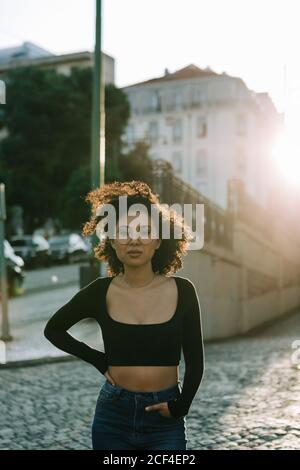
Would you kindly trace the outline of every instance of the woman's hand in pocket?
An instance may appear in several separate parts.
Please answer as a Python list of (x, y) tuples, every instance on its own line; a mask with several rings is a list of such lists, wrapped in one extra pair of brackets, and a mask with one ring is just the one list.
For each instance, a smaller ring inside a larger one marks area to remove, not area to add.
[(147, 406), (145, 409), (147, 412), (155, 411), (153, 410), (158, 410), (162, 416), (171, 418), (172, 416), (169, 410), (167, 402), (164, 402), (156, 404)]

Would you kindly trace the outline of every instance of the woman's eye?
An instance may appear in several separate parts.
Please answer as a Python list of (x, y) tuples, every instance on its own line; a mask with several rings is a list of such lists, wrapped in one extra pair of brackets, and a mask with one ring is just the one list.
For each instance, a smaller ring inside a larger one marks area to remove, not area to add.
[(138, 235), (145, 238), (145, 237), (149, 237), (151, 233), (151, 227), (147, 226), (137, 227), (134, 229), (134, 227), (131, 228), (123, 226), (124, 227), (120, 227), (118, 232), (122, 238), (130, 236), (130, 233), (134, 233), (136, 231)]
[(148, 236), (150, 234), (150, 230), (149, 227), (141, 227), (141, 236)]

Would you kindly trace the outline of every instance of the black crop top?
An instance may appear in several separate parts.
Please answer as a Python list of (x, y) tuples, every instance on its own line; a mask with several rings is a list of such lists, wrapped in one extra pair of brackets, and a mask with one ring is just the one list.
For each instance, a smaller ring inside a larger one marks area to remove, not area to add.
[[(96, 367), (104, 375), (108, 369), (108, 365), (129, 366), (139, 365), (154, 366), (179, 365), (182, 347), (185, 363), (185, 371), (182, 389), (179, 398), (168, 401), (169, 411), (173, 417), (180, 417), (187, 414), (193, 399), (200, 385), (204, 371), (204, 349), (203, 345), (201, 311), (198, 297), (193, 283), (185, 277), (173, 276), (176, 282), (178, 291), (178, 300), (176, 310), (172, 317), (166, 322), (151, 324), (135, 324), (123, 323), (113, 319), (108, 313), (106, 302), (106, 292), (113, 277), (99, 277), (80, 290), (50, 318), (46, 325), (44, 332), (45, 337), (53, 344), (60, 349), (82, 359)], [(100, 325), (104, 344), (105, 352), (99, 351), (76, 339), (66, 331), (83, 318), (94, 318)]]

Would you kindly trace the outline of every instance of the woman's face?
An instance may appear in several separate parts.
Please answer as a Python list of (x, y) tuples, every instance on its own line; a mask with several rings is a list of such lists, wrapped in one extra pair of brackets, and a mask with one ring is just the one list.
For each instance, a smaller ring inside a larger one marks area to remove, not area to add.
[[(151, 238), (151, 217), (147, 215), (138, 218), (140, 223), (132, 228), (131, 229), (130, 222), (136, 218), (136, 216), (129, 216), (128, 214), (127, 218), (120, 218), (116, 226), (116, 238), (111, 240), (111, 246), (115, 249), (117, 257), (123, 265), (134, 266), (141, 266), (150, 262), (154, 254), (156, 249), (158, 249), (161, 243), (161, 240), (157, 238)], [(131, 230), (136, 229), (139, 238), (131, 238), (130, 234), (132, 234)], [(153, 228), (155, 230), (155, 225), (152, 220)], [(122, 233), (122, 239), (120, 236)]]

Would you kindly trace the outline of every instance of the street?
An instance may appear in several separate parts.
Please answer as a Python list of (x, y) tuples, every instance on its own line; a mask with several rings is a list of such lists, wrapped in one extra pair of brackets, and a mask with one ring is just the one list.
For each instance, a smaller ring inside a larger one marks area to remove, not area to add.
[[(135, 405), (142, 397), (137, 390), (166, 391), (167, 384), (186, 388), (181, 400), (152, 408), (171, 422), (158, 421), (158, 431), (185, 423), (187, 450), (300, 450), (300, 121), (300, 70), (297, 41), (300, 36), (297, 2), (261, 2), (137, 1), (100, 0), (71, 2), (1, 0), (0, 31), (0, 450), (91, 450), (94, 415), (99, 393), (106, 379), (126, 388), (136, 388)], [(124, 434), (139, 438), (151, 433), (151, 416), (148, 423), (143, 404), (125, 412), (117, 389), (114, 398), (103, 391), (103, 403), (116, 401), (116, 431), (125, 428)], [(97, 368), (66, 351), (80, 354), (103, 371), (110, 364), (124, 369), (100, 372)], [(95, 429), (96, 436), (112, 439), (114, 429)], [(184, 435), (164, 436), (175, 450)], [(165, 377), (163, 382), (149, 373), (156, 363)], [(178, 374), (164, 368), (176, 363), (181, 352)], [(111, 441), (94, 444), (94, 448), (111, 446)]]
[[(205, 354), (206, 358), (204, 378), (187, 416), (188, 449), (300, 449), (300, 370), (291, 362), (292, 342), (299, 338), (300, 324), (300, 311), (266, 327), (254, 335), (222, 341), (211, 342), (205, 345)], [(105, 379), (96, 369), (80, 360), (0, 370), (0, 449), (91, 449), (91, 425), (98, 392)], [(181, 358), (180, 373), (181, 382), (183, 376), (184, 362)]]

